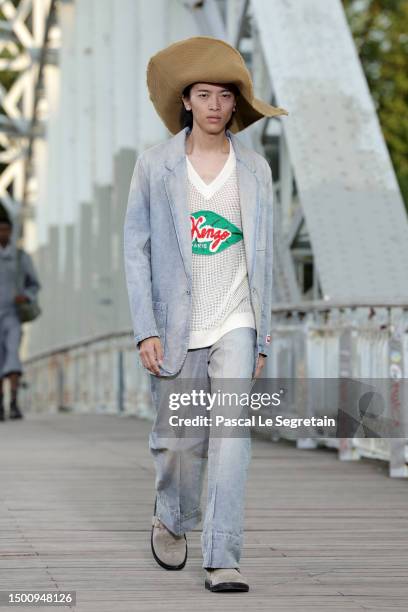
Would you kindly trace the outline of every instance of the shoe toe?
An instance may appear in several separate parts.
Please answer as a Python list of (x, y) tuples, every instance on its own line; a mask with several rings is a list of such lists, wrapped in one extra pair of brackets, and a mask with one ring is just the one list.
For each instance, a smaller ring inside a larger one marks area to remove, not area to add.
[(178, 536), (173, 534), (163, 525), (153, 519), (153, 523), (151, 537), (151, 546), (154, 558), (159, 564), (166, 569), (182, 569), (186, 563), (187, 557), (187, 542), (185, 534)]
[(205, 588), (214, 592), (223, 591), (249, 591), (249, 585), (237, 568), (219, 568), (211, 571), (206, 570)]

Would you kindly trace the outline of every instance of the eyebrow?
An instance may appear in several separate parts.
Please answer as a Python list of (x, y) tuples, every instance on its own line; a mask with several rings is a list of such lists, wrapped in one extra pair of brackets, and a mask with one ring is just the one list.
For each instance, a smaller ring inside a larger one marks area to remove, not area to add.
[[(200, 88), (195, 91), (204, 92), (210, 92), (210, 90), (205, 88)], [(224, 92), (226, 91), (231, 93), (231, 90), (227, 88), (223, 89), (220, 91)]]

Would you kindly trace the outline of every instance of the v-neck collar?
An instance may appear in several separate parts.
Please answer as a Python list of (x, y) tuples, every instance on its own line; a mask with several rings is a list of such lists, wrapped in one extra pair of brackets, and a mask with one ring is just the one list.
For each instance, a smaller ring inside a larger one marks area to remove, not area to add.
[(223, 167), (217, 176), (209, 184), (205, 183), (192, 164), (187, 155), (186, 156), (188, 175), (190, 180), (200, 193), (208, 200), (215, 192), (221, 188), (232, 173), (235, 163), (235, 154), (231, 139), (228, 136), (229, 144), (229, 155)]

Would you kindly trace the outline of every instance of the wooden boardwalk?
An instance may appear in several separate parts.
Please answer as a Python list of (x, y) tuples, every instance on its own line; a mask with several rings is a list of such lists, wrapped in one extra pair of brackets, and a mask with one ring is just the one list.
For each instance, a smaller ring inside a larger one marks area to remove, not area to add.
[(0, 591), (15, 589), (74, 590), (78, 593), (76, 610), (83, 612), (184, 611), (192, 609), (196, 612), (223, 609), (230, 611), (297, 611), (406, 610), (408, 606), (408, 486), (406, 480), (388, 478), (387, 465), (371, 460), (350, 463), (338, 462), (336, 452), (326, 449), (298, 450), (289, 442), (272, 443), (254, 438), (246, 507), (245, 546), (240, 567), (250, 581), (250, 592), (217, 594), (204, 590), (199, 528), (188, 534), (189, 560), (181, 572), (169, 572), (157, 566), (150, 553), (150, 523), (154, 493), (154, 472), (147, 441), (151, 423), (136, 418), (101, 415), (28, 415), (23, 422), (0, 422)]

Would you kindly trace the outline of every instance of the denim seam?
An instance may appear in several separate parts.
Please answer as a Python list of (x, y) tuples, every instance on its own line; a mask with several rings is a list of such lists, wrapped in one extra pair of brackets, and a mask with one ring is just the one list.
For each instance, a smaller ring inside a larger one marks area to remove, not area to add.
[(216, 530), (211, 530), (211, 534), (214, 536), (221, 536), (227, 538), (235, 538), (239, 539), (243, 537), (244, 533), (243, 531), (239, 533), (235, 533)]
[(186, 514), (181, 514), (181, 513), (170, 508), (169, 507), (166, 503), (161, 500), (161, 502), (160, 502), (165, 508), (167, 512), (174, 520), (175, 521), (181, 522), (193, 517), (198, 516), (201, 514), (201, 508), (197, 508)]
[(201, 510), (202, 509), (198, 508), (186, 514), (180, 514), (180, 516), (181, 520), (185, 520), (195, 516), (197, 516), (201, 514)]

